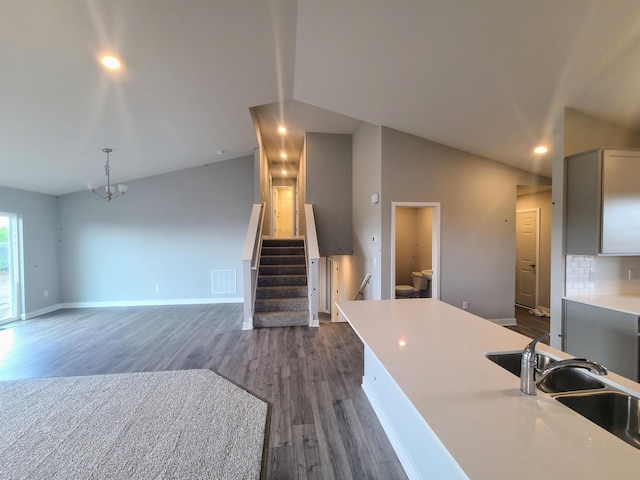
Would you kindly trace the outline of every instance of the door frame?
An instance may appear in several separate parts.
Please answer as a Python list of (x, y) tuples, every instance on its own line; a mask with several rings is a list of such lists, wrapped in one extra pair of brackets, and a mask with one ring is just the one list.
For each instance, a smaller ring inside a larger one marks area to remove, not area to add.
[(9, 271), (11, 286), (10, 290), (12, 310), (13, 315), (0, 321), (0, 325), (10, 323), (24, 318), (25, 305), (24, 278), (24, 271), (23, 266), (24, 262), (22, 248), (22, 218), (20, 214), (9, 212), (0, 212), (0, 215), (8, 218), (9, 226), (8, 231), (10, 235), (9, 242)]
[(395, 260), (396, 254), (395, 236), (396, 226), (396, 211), (397, 207), (423, 208), (432, 208), (432, 265), (433, 275), (431, 285), (431, 298), (440, 299), (440, 243), (441, 221), (441, 202), (391, 202), (391, 247), (390, 272), (391, 276), (390, 289), (390, 299), (395, 298), (396, 270), (396, 264)]
[[(535, 290), (534, 301), (535, 305), (531, 308), (537, 308), (539, 303), (539, 274), (538, 276), (540, 259), (540, 219), (541, 207), (533, 207), (535, 208), (517, 209), (516, 212), (516, 227), (517, 225), (517, 214), (522, 213), (527, 213), (536, 212), (536, 223), (535, 227), (536, 231), (535, 260)], [(515, 267), (517, 268), (518, 263), (517, 248), (517, 233), (516, 231), (515, 251), (516, 249)], [(517, 277), (515, 280), (516, 286), (514, 284), (516, 296), (517, 294)], [(516, 301), (514, 297), (514, 304), (519, 305)]]

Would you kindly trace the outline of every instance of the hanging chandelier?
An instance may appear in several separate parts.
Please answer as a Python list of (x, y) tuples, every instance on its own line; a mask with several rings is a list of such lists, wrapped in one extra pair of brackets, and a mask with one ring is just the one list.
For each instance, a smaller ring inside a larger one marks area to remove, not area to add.
[(106, 194), (102, 195), (91, 182), (87, 182), (87, 186), (90, 192), (94, 193), (104, 199), (108, 201), (119, 196), (124, 196), (128, 190), (128, 186), (123, 184), (117, 184), (117, 192), (116, 190), (116, 186), (112, 186), (110, 182), (110, 172), (109, 155), (113, 150), (110, 148), (105, 148), (101, 150), (106, 154), (105, 172), (107, 179), (107, 184), (105, 187), (105, 193)]

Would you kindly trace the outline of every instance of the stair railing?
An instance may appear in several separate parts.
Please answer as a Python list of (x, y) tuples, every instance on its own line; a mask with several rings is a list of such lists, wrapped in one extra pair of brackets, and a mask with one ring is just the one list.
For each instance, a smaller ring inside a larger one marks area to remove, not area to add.
[(244, 303), (243, 330), (253, 329), (253, 317), (258, 270), (259, 265), (262, 240), (262, 229), (264, 218), (265, 202), (253, 205), (243, 249), (242, 257), (243, 267), (243, 291)]
[(320, 258), (313, 206), (310, 204), (304, 204), (305, 218), (305, 242), (307, 266), (309, 309), (309, 327), (319, 327), (318, 307), (319, 299), (319, 258)]

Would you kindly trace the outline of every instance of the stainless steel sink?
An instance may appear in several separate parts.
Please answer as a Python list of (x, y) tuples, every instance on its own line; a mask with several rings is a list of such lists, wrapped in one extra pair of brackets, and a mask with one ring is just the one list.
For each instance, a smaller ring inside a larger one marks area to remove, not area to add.
[[(606, 385), (579, 369), (572, 368), (556, 371), (539, 384), (538, 387), (543, 392), (552, 394), (570, 391), (579, 391), (601, 389)], [(513, 374), (519, 377), (520, 375), (522, 352), (495, 353), (489, 353), (485, 354), (486, 358), (501, 366)], [(537, 368), (542, 371), (552, 365), (557, 360), (542, 353), (536, 353)]]
[(640, 398), (619, 391), (604, 391), (566, 395), (557, 395), (555, 399), (618, 437), (636, 448), (640, 449)]

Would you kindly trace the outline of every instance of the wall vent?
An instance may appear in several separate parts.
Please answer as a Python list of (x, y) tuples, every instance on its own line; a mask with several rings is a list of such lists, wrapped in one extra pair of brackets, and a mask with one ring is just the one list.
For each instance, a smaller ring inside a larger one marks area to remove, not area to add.
[(223, 270), (215, 269), (211, 271), (212, 277), (212, 294), (222, 294), (235, 293), (237, 292), (236, 277), (236, 269)]

